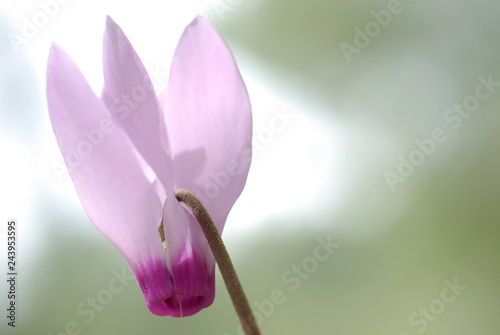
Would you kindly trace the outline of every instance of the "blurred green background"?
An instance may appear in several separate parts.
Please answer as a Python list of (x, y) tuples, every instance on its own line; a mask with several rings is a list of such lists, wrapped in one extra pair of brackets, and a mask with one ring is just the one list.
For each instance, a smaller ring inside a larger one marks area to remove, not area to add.
[[(500, 82), (500, 2), (492, 0), (464, 1), (357, 1), (212, 1), (199, 6), (231, 47), (249, 89), (254, 108), (256, 142), (275, 111), (292, 110), (294, 117), (289, 126), (256, 152), (246, 189), (230, 215), (223, 235), (251, 304), (262, 316), (262, 334), (380, 334), (389, 335), (500, 334), (500, 284), (499, 243), (500, 184), (499, 125), (500, 91), (498, 86), (458, 122), (454, 106), (472, 102), (481, 77)], [(106, 289), (115, 272), (130, 271), (119, 253), (91, 224), (73, 193), (71, 182), (54, 174), (54, 161), (61, 162), (55, 142), (51, 137), (44, 97), (43, 65), (48, 54), (31, 50), (48, 50), (54, 29), (78, 17), (81, 10), (99, 6), (74, 0), (59, 11), (35, 47), (17, 54), (12, 50), (7, 33), (20, 29), (20, 14), (3, 10), (0, 17), (1, 63), (2, 183), (13, 178), (20, 183), (2, 185), (3, 200), (15, 201), (18, 207), (0, 205), (2, 222), (12, 217), (20, 220), (18, 327), (10, 329), (2, 315), (1, 334), (59, 334), (69, 322), (75, 322), (83, 334), (237, 334), (238, 323), (219, 273), (214, 306), (183, 320), (156, 317), (148, 313), (141, 293), (133, 279), (88, 324), (76, 308)], [(393, 187), (387, 180), (388, 173), (398, 174), (402, 159), (422, 163)], [(341, 245), (323, 261), (315, 261), (315, 250), (328, 238)], [(417, 141), (426, 143), (438, 127), (447, 140), (427, 146), (429, 154), (419, 155)], [(168, 61), (146, 55), (145, 63), (168, 69)], [(282, 292), (282, 303), (269, 305), (273, 292)], [(341, 47), (348, 44), (357, 51), (346, 57)], [(149, 24), (146, 15), (135, 18), (137, 26)], [(24, 13), (32, 13), (37, 3), (32, 1)], [(368, 27), (371, 36), (355, 38)], [(99, 16), (98, 30), (102, 32), (104, 16)], [(152, 5), (140, 13), (158, 10)], [(124, 31), (133, 33), (133, 24)]]

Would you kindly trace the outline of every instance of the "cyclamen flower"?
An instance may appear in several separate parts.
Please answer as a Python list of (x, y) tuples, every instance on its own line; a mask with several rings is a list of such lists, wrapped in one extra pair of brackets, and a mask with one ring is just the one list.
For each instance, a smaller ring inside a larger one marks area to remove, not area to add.
[[(100, 99), (92, 90), (75, 64), (59, 46), (53, 45), (49, 53), (47, 76), (47, 95), (49, 112), (54, 132), (82, 205), (95, 226), (122, 254), (132, 270), (143, 293), (148, 309), (155, 315), (189, 316), (212, 304), (215, 294), (215, 264), (213, 256), (198, 223), (189, 209), (175, 198), (175, 190), (183, 188), (190, 191), (201, 200), (221, 235), (229, 211), (244, 187), (251, 159), (251, 145), (252, 119), (248, 94), (230, 51), (219, 35), (205, 18), (198, 16), (184, 29), (172, 61), (168, 87), (157, 97), (145, 68), (124, 33), (111, 18), (107, 17), (103, 48), (104, 89)], [(164, 242), (159, 232), (160, 225), (164, 232)]]

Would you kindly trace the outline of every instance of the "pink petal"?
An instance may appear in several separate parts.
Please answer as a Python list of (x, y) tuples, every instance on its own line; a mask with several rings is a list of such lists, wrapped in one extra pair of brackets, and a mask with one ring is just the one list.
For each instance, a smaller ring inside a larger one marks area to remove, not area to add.
[(229, 211), (244, 187), (251, 160), (251, 147), (252, 125), (251, 109), (247, 92), (230, 50), (206, 18), (198, 16), (186, 28), (180, 39), (172, 62), (168, 87), (159, 98), (165, 107), (166, 120), (174, 156), (175, 188), (187, 188), (202, 201), (221, 233)]
[(64, 51), (53, 44), (49, 55), (47, 75), (47, 95), (49, 112), (54, 132), (79, 197), (90, 219), (100, 232), (113, 243), (122, 254), (133, 270), (147, 300), (162, 300), (172, 294), (171, 280), (168, 273), (165, 255), (157, 229), (162, 213), (162, 205), (151, 184), (145, 176), (137, 159), (135, 151), (127, 136), (121, 128), (114, 124), (109, 111), (91, 89), (80, 71)]
[(147, 72), (135, 51), (120, 27), (109, 17), (107, 17), (103, 48), (103, 63), (105, 86), (103, 95), (115, 120), (122, 126), (134, 145), (159, 178), (167, 193), (173, 188), (173, 171), (172, 158), (167, 131), (164, 120), (164, 115)]

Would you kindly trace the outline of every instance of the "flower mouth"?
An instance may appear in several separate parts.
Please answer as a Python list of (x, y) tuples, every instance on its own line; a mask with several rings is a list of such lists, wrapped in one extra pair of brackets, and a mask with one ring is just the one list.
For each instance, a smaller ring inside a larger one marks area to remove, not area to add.
[(169, 315), (173, 317), (186, 317), (195, 314), (203, 308), (209, 306), (212, 302), (210, 301), (207, 305), (207, 296), (205, 295), (192, 296), (179, 294), (174, 294), (174, 295), (166, 299), (160, 303), (158, 307), (169, 311)]
[[(169, 293), (164, 291), (161, 295), (149, 295), (146, 301), (147, 306), (150, 312), (161, 317), (167, 315), (174, 317), (183, 317), (190, 316), (209, 306), (213, 303), (215, 296), (215, 273), (213, 273), (208, 275), (205, 285), (200, 285), (200, 283), (191, 283), (193, 285), (198, 286), (196, 292), (187, 292), (181, 293), (177, 292), (174, 281), (171, 281), (172, 289)], [(192, 291), (193, 288), (185, 290), (186, 287), (182, 287), (190, 284), (190, 283), (182, 282), (180, 284), (182, 291)], [(199, 291), (200, 287), (204, 292)], [(206, 286), (202, 288), (199, 286)]]
[[(142, 287), (148, 309), (154, 314), (162, 316), (167, 315), (175, 317), (184, 317), (192, 315), (212, 304), (215, 296), (215, 266), (213, 258), (209, 253), (207, 242), (196, 238), (196, 234), (192, 229), (198, 229), (202, 233), (193, 215), (182, 208), (173, 192), (165, 202), (163, 208), (163, 214), (160, 218), (157, 230), (158, 241), (162, 244), (164, 253), (163, 260), (157, 259), (156, 270), (151, 271), (151, 264), (145, 267), (152, 272), (148, 285)], [(177, 212), (178, 216), (172, 215)]]

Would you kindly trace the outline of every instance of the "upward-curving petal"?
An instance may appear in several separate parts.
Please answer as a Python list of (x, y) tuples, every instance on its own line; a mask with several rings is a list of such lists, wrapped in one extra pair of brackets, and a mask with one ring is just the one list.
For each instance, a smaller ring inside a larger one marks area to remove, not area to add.
[(151, 81), (145, 68), (129, 41), (121, 29), (111, 18), (107, 16), (103, 47), (103, 65), (105, 86), (103, 96), (109, 107), (115, 120), (121, 125), (137, 149), (156, 174), (168, 193), (173, 188), (173, 170), (171, 150), (163, 112), (159, 103)]
[[(55, 135), (79, 197), (87, 214), (95, 226), (117, 247), (131, 267), (137, 278), (147, 300), (162, 300), (172, 294), (171, 282), (166, 267), (165, 255), (157, 229), (162, 213), (162, 205), (151, 184), (142, 170), (133, 147), (124, 131), (114, 123), (109, 112), (101, 101), (94, 93), (77, 67), (64, 51), (54, 44), (49, 53), (47, 76), (47, 94), (49, 113)], [(159, 280), (158, 273), (165, 278)]]
[(226, 44), (205, 17), (198, 16), (187, 26), (180, 39), (172, 62), (168, 87), (159, 98), (165, 107), (166, 121), (174, 155), (175, 189), (184, 188), (194, 193), (204, 205), (221, 233), (227, 215), (243, 188), (246, 181), (251, 159), (252, 116), (248, 94), (232, 55)]

